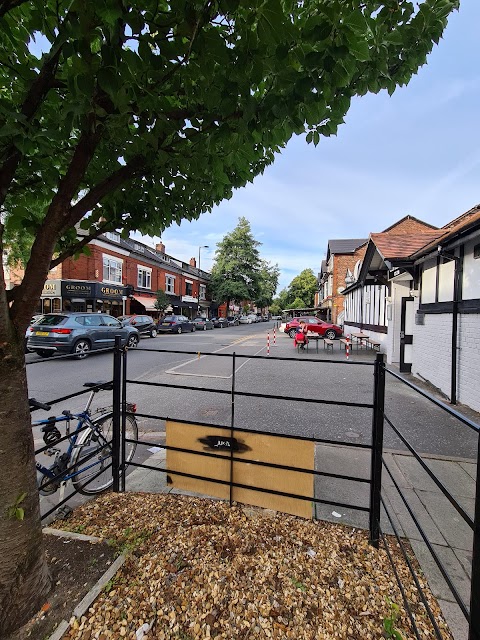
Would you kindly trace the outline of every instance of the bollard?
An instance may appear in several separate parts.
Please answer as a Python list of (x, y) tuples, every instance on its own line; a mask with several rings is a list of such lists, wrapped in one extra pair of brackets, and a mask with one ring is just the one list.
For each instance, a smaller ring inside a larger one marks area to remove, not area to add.
[(270, 353), (270, 336), (268, 331), (267, 336), (267, 355), (271, 354)]
[(273, 345), (276, 346), (276, 331), (274, 326), (273, 331)]
[(350, 344), (350, 340), (347, 336), (346, 341), (345, 349), (346, 353), (346, 359), (349, 360)]

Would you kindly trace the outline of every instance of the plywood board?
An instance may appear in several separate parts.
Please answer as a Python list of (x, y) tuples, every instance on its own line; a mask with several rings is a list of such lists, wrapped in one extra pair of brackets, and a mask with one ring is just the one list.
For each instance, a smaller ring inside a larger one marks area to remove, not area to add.
[[(236, 460), (231, 467), (229, 451), (215, 451), (220, 458), (214, 458), (187, 453), (167, 450), (167, 468), (212, 479), (229, 482), (232, 469), (232, 482), (249, 486), (305, 496), (306, 500), (256, 491), (252, 489), (233, 487), (232, 499), (239, 502), (276, 510), (307, 518), (312, 518), (312, 502), (314, 487), (314, 475), (309, 473), (280, 469), (247, 463), (253, 461), (277, 464), (310, 470), (314, 470), (314, 443), (285, 437), (234, 431), (234, 436), (240, 445), (241, 450), (233, 453)], [(213, 451), (199, 440), (209, 436), (227, 438), (231, 436), (231, 429), (213, 429), (205, 426), (167, 421), (166, 428), (166, 445), (197, 451)], [(185, 477), (174, 473), (169, 473), (174, 487), (225, 499), (229, 499), (229, 486), (215, 483), (211, 481)]]

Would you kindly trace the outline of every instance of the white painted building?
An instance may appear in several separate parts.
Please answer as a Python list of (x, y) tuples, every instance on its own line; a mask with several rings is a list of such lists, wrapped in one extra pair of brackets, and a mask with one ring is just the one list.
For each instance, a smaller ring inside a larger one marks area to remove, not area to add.
[(360, 330), (379, 342), (388, 362), (398, 365), (401, 371), (411, 373), (435, 386), (454, 403), (459, 401), (480, 412), (480, 204), (439, 230), (410, 217), (404, 218), (383, 233), (371, 235), (363, 263), (356, 279), (344, 292), (346, 296), (344, 330), (345, 334), (354, 333)]

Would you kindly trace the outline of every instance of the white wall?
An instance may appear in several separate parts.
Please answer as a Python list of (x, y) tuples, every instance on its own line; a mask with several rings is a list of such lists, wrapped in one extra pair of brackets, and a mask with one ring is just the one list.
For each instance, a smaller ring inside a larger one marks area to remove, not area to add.
[(473, 247), (480, 243), (480, 239), (476, 237), (476, 239), (465, 244), (465, 250), (463, 270), (463, 282), (462, 297), (464, 300), (469, 299), (480, 299), (480, 258), (474, 259), (473, 256)]
[(436, 258), (425, 262), (422, 273), (421, 292), (421, 302), (424, 304), (435, 302), (436, 282)]
[[(412, 366), (412, 373), (420, 376), (438, 388), (449, 397), (451, 392), (451, 344), (452, 314), (425, 314), (425, 325), (415, 325), (414, 342), (414, 360)], [(458, 319), (459, 332), (458, 337), (457, 389), (457, 401), (467, 405), (476, 411), (480, 411), (480, 314), (459, 314)]]

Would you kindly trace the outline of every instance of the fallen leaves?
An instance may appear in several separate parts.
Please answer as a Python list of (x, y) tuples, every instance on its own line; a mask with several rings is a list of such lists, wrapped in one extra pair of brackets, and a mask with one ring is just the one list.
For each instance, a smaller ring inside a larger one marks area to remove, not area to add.
[[(84, 618), (75, 621), (65, 638), (70, 640), (127, 638), (137, 640), (139, 628), (146, 639), (256, 638), (321, 640), (325, 639), (366, 640), (382, 637), (383, 621), (389, 612), (387, 597), (401, 607), (397, 627), (407, 639), (412, 632), (386, 551), (369, 546), (366, 532), (331, 523), (307, 521), (288, 515), (226, 504), (220, 501), (165, 494), (106, 494), (76, 510), (69, 519), (58, 525), (67, 528), (83, 526), (86, 533), (112, 540), (118, 550), (129, 549), (130, 557), (115, 577), (115, 588), (100, 595)], [(431, 625), (415, 585), (396, 545), (393, 541), (390, 547), (418, 627), (428, 636), (432, 637)], [(439, 609), (424, 580), (420, 578), (435, 617), (446, 639), (451, 637)]]

